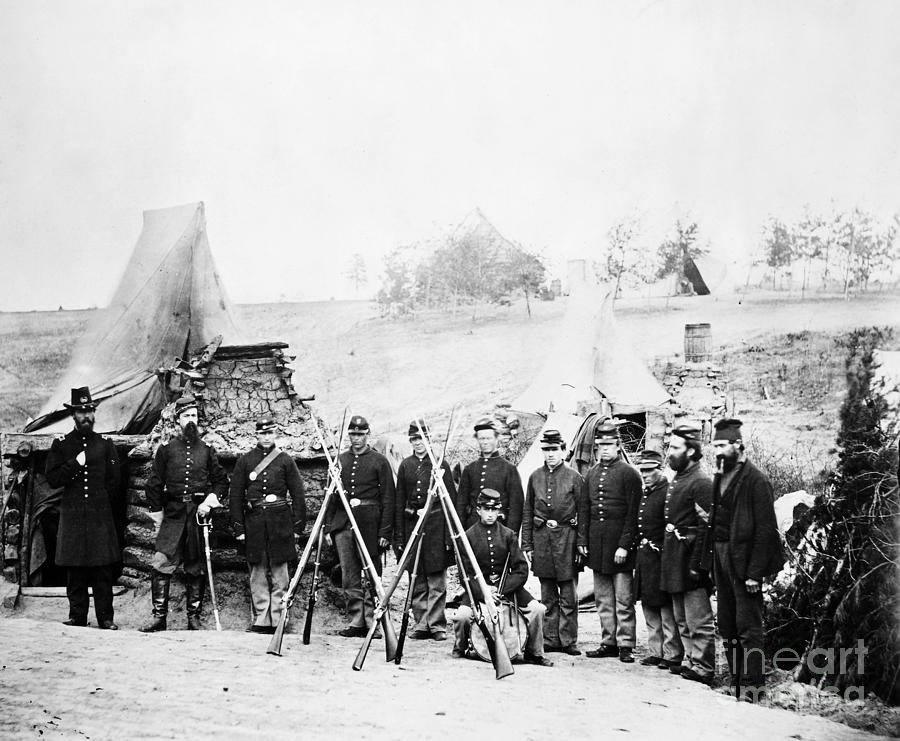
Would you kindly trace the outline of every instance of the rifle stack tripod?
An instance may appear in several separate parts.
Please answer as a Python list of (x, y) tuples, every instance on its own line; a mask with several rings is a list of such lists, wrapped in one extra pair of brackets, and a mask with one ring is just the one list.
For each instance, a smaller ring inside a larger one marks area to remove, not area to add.
[[(443, 481), (443, 454), (438, 461), (430, 441), (424, 431), (422, 437), (432, 468), (432, 478), (424, 507), (420, 510), (418, 519), (399, 559), (397, 572), (386, 591), (383, 586), (367, 549), (341, 481), (340, 469), (330, 453), (317, 418), (313, 416), (314, 425), (328, 463), (331, 480), (297, 568), (283, 599), (283, 608), (278, 625), (267, 650), (269, 654), (280, 655), (284, 632), (291, 605), (314, 545), (318, 541), (315, 568), (306, 617), (303, 643), (308, 644), (317, 583), (325, 513), (330, 498), (336, 494), (345, 510), (369, 582), (375, 594), (375, 607), (372, 623), (352, 665), (354, 670), (361, 671), (378, 624), (382, 626), (385, 642), (386, 661), (400, 663), (408, 620), (405, 613), (399, 643), (389, 613), (389, 600), (398, 586), (411, 557), (416, 556), (408, 586), (411, 594), (418, 565), (424, 524), (435, 501), (439, 502), (450, 534), (459, 575), (475, 615), (475, 620), (484, 637), (497, 679), (501, 679), (514, 673), (507, 646), (503, 638), (503, 626), (497, 609), (490, 597), (490, 589), (478, 564), (452, 500)], [(487, 602), (479, 603), (474, 598), (471, 582), (473, 578)], [(468, 570), (463, 560), (464, 554), (469, 564)], [(340, 442), (335, 449), (340, 454)]]

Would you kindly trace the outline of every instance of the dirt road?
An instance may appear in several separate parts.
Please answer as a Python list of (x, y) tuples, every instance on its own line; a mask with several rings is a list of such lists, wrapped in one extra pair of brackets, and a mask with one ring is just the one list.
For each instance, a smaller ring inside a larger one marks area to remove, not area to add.
[[(266, 655), (268, 637), (231, 630), (142, 634), (126, 623), (118, 633), (63, 626), (57, 621), (19, 617), (0, 618), (0, 698), (0, 737), (14, 739), (238, 739), (251, 738), (290, 739), (309, 734), (336, 739), (454, 738), (589, 739), (803, 739), (809, 741), (882, 738), (817, 717), (735, 702), (724, 695), (652, 668), (554, 654), (555, 668), (517, 667), (515, 675), (497, 682), (488, 663), (450, 659), (450, 642), (409, 641), (402, 666), (385, 663), (381, 640), (375, 643), (362, 672), (350, 669), (360, 640), (340, 638), (320, 625), (310, 646), (303, 647), (299, 635), (287, 635), (282, 658)], [(582, 647), (595, 646), (599, 631), (595, 614), (585, 613), (581, 618)]]

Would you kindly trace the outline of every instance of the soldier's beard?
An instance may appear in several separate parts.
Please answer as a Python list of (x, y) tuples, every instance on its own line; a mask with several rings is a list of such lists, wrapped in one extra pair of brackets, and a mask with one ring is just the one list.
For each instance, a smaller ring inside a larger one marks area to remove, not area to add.
[(679, 453), (681, 454), (669, 453), (668, 458), (669, 466), (678, 473), (683, 472), (688, 465), (689, 461), (687, 453)]
[(85, 417), (87, 418), (77, 419), (75, 421), (75, 425), (79, 432), (89, 432), (93, 430), (94, 423), (94, 419)]
[(719, 454), (716, 456), (717, 462), (725, 472), (730, 472), (736, 467), (738, 456), (736, 455)]
[(197, 442), (199, 435), (197, 425), (193, 422), (189, 422), (182, 430), (182, 436), (186, 442), (191, 443)]

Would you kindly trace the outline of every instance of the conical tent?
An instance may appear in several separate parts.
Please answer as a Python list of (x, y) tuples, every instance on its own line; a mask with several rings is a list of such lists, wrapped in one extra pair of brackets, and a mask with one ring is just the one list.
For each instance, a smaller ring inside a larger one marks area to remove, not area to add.
[(604, 398), (610, 403), (612, 410), (624, 413), (656, 407), (666, 403), (670, 397), (645, 365), (637, 356), (624, 335), (619, 331), (613, 310), (613, 290), (611, 286), (582, 285), (570, 288), (569, 305), (556, 343), (546, 354), (547, 360), (532, 383), (511, 405), (512, 410), (542, 415), (552, 411), (575, 414), (586, 405), (598, 404)]
[(75, 349), (67, 371), (37, 418), (24, 431), (66, 432), (71, 426), (64, 403), (70, 401), (70, 389), (89, 385), (94, 400), (100, 402), (96, 412), (95, 431), (109, 433), (142, 434), (150, 429), (165, 401), (161, 385), (155, 374), (158, 367), (170, 365), (175, 357), (185, 357), (222, 334), (225, 344), (239, 344), (244, 341), (233, 320), (231, 306), (215, 266), (207, 238), (203, 202), (144, 212), (144, 226), (110, 306), (96, 315)]

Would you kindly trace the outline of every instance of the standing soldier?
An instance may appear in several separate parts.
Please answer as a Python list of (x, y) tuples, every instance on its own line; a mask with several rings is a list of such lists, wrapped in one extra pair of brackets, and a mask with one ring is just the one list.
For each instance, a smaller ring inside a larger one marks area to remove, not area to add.
[(664, 510), (668, 481), (661, 471), (662, 455), (656, 451), (644, 450), (637, 461), (644, 485), (638, 516), (638, 547), (636, 561), (634, 589), (635, 599), (640, 601), (648, 631), (649, 655), (640, 660), (642, 665), (667, 669), (672, 666), (680, 666), (684, 652), (677, 624), (674, 617), (670, 595), (661, 590), (661, 554), (664, 543), (665, 524)]
[(463, 526), (468, 527), (479, 521), (476, 509), (476, 500), (479, 493), (488, 487), (500, 493), (501, 500), (500, 521), (518, 535), (522, 522), (524, 496), (521, 478), (516, 467), (500, 455), (498, 449), (498, 434), (493, 422), (488, 418), (481, 418), (474, 426), (475, 438), (480, 451), (480, 457), (464, 468), (460, 481), (456, 508)]
[[(515, 533), (501, 524), (498, 519), (501, 506), (500, 493), (490, 489), (486, 489), (477, 496), (476, 505), (478, 521), (465, 532), (478, 565), (490, 590), (490, 595), (482, 595), (478, 584), (472, 579), (471, 586), (474, 599), (481, 602), (491, 598), (499, 606), (501, 598), (513, 599), (527, 621), (527, 638), (522, 657), (526, 663), (548, 667), (554, 664), (543, 655), (543, 622), (545, 611), (544, 605), (534, 599), (524, 586), (528, 575), (528, 565)], [(455, 616), (455, 640), (452, 657), (463, 658), (466, 654), (471, 628), (475, 614), (467, 593)], [(506, 631), (515, 629), (507, 626)]]
[[(453, 561), (453, 552), (441, 506), (435, 497), (421, 529), (421, 537), (415, 584), (411, 585), (411, 605), (416, 623), (410, 635), (415, 639), (426, 639), (430, 637), (437, 641), (447, 640), (447, 628), (445, 612), (446, 596), (446, 569)], [(422, 436), (430, 434), (423, 420), (412, 420), (408, 432), (413, 454), (402, 461), (397, 472), (394, 542), (398, 554), (404, 548), (422, 512), (431, 482), (433, 468)], [(452, 499), (456, 492), (449, 465), (442, 461), (443, 483)], [(407, 571), (411, 574), (415, 555), (415, 549), (407, 565)]]
[[(342, 484), (368, 552), (380, 576), (382, 567), (381, 553), (389, 547), (393, 528), (395, 493), (393, 473), (387, 459), (368, 445), (369, 422), (359, 415), (351, 417), (348, 428), (351, 448), (339, 456)], [(361, 575), (363, 564), (355, 537), (351, 529), (348, 516), (336, 495), (329, 500), (325, 518), (325, 531), (337, 550), (342, 572), (342, 586), (346, 594), (350, 625), (338, 632), (343, 637), (363, 637), (367, 635), (367, 625), (373, 618), (374, 604), (371, 592), (364, 594)]]
[(682, 425), (673, 429), (669, 443), (668, 463), (676, 473), (669, 485), (664, 506), (665, 532), (661, 568), (661, 588), (671, 595), (674, 616), (682, 639), (684, 654), (681, 666), (671, 666), (670, 671), (691, 680), (710, 685), (714, 672), (714, 623), (709, 597), (709, 577), (698, 569), (706, 519), (711, 506), (712, 482), (699, 466), (702, 455), (699, 429), (690, 425)]
[(143, 632), (166, 631), (169, 593), (171, 576), (180, 565), (184, 567), (188, 630), (200, 630), (200, 616), (205, 585), (204, 571), (206, 567), (202, 542), (197, 516), (206, 517), (212, 508), (221, 506), (219, 497), (224, 497), (228, 489), (228, 477), (218, 460), (215, 450), (200, 439), (198, 428), (198, 408), (194, 397), (187, 396), (176, 400), (175, 420), (181, 430), (179, 434), (157, 449), (146, 487), (150, 516), (156, 525), (156, 552), (152, 560), (153, 571), (151, 577), (152, 619), (139, 630)]
[(71, 404), (63, 404), (70, 410), (76, 427), (62, 438), (53, 441), (47, 458), (45, 476), (52, 487), (64, 487), (60, 504), (56, 564), (67, 568), (67, 596), (69, 604), (69, 617), (63, 624), (86, 627), (89, 605), (88, 587), (93, 589), (95, 613), (99, 629), (115, 630), (112, 588), (112, 565), (122, 558), (113, 518), (112, 501), (117, 495), (119, 480), (119, 463), (116, 450), (112, 442), (93, 431), (96, 405), (92, 400), (88, 386), (71, 390)]
[(540, 441), (545, 463), (531, 474), (528, 484), (522, 531), (522, 549), (526, 555), (532, 554), (532, 570), (541, 582), (541, 601), (546, 609), (544, 621), (544, 651), (559, 652), (574, 656), (582, 654), (577, 647), (578, 614), (576, 553), (583, 557), (587, 554), (587, 538), (588, 506), (583, 489), (583, 478), (563, 462), (566, 444), (558, 430), (546, 430)]
[(273, 633), (281, 617), (283, 596), (289, 585), (288, 563), (296, 557), (295, 539), (302, 534), (306, 517), (304, 488), (295, 460), (275, 445), (276, 426), (273, 418), (266, 416), (256, 422), (257, 447), (238, 458), (232, 476), (230, 492), (230, 513), (237, 540), (245, 542), (250, 579), (250, 588), (254, 619), (249, 632)]
[(762, 472), (747, 459), (742, 439), (741, 421), (729, 418), (716, 423), (713, 444), (719, 469), (713, 481), (713, 505), (703, 558), (703, 565), (713, 564), (717, 596), (718, 626), (725, 643), (726, 655), (732, 675), (738, 682), (742, 673), (749, 679), (743, 696), (752, 702), (760, 698), (764, 690), (763, 649), (763, 607), (762, 584), (764, 578), (777, 573), (784, 563), (781, 539), (777, 529), (772, 485)]
[(641, 495), (642, 482), (639, 473), (626, 462), (621, 454), (617, 425), (608, 420), (595, 429), (595, 440), (598, 450), (598, 463), (589, 470), (585, 479), (585, 495), (589, 503), (588, 532), (588, 565), (594, 570), (594, 595), (601, 626), (601, 647), (585, 653), (589, 658), (603, 658), (616, 656), (624, 663), (632, 663), (636, 636), (636, 626), (633, 593), (633, 574), (638, 511)]

